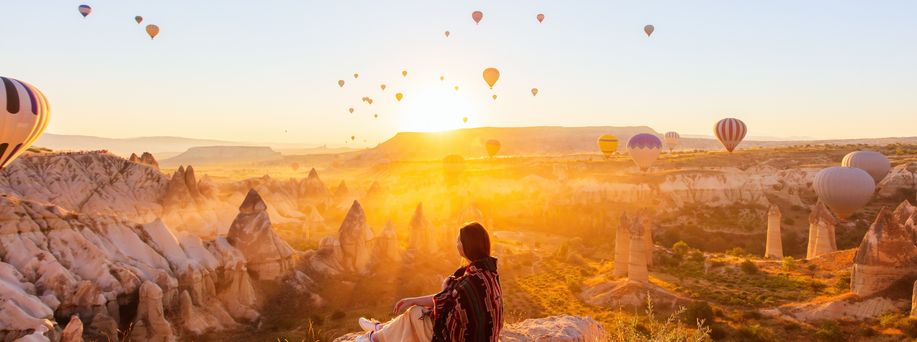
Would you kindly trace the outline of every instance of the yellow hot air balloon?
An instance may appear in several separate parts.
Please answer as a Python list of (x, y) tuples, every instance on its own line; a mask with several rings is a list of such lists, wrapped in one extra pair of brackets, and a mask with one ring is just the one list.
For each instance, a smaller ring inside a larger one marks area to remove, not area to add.
[(497, 140), (493, 139), (485, 141), (485, 147), (490, 158), (491, 157), (492, 158), (497, 154), (501, 147), (501, 143)]
[(500, 72), (495, 68), (490, 67), (492, 68), (488, 68), (483, 71), (483, 77), (486, 83), (489, 85), (490, 89), (493, 89), (493, 87), (498, 80), (500, 76)]
[(400, 102), (402, 100), (403, 96), (403, 94), (399, 92), (400, 93), (396, 93), (395, 96), (396, 100)]
[(146, 26), (146, 31), (151, 38), (151, 40), (155, 38), (159, 33), (160, 32), (160, 28), (156, 25), (151, 24)]
[(444, 76), (441, 75), (440, 78), (441, 81), (444, 81)]
[(368, 97), (367, 102), (369, 105), (372, 105), (373, 101), (373, 99), (369, 98)]
[(535, 96), (537, 95), (539, 90), (536, 88), (532, 88), (531, 91), (532, 95)]
[(5, 93), (0, 99), (0, 170), (4, 169), (13, 161), (27, 150), (43, 133), (48, 124), (50, 112), (50, 107), (46, 97), (40, 90), (30, 84), (12, 78), (0, 77), (0, 92)]
[(385, 84), (381, 84), (380, 87), (383, 92), (386, 88), (386, 85)]
[(338, 82), (337, 82), (339, 86), (339, 87), (343, 87), (345, 85), (345, 81), (343, 80), (338, 80)]
[(402, 76), (405, 77), (407, 76), (408, 72), (405, 70), (402, 71)]
[(467, 123), (468, 122), (468, 118), (467, 117), (463, 117), (463, 123)]
[(352, 113), (354, 112), (354, 108), (350, 108), (348, 109), (349, 113), (353, 114)]
[(619, 142), (617, 137), (609, 134), (600, 136), (597, 140), (597, 144), (600, 150), (603, 154), (605, 158), (610, 158), (617, 150)]
[(493, 96), (492, 94), (492, 98), (495, 102), (497, 100), (497, 96), (495, 93)]
[(454, 90), (457, 91), (459, 90), (459, 86), (455, 85), (457, 86), (454, 86)]

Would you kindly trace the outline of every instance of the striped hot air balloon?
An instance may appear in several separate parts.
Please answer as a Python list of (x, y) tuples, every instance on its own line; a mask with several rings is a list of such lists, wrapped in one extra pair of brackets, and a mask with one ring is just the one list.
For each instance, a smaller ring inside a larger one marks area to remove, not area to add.
[(873, 178), (864, 170), (852, 167), (830, 167), (820, 171), (816, 174), (812, 185), (820, 200), (828, 206), (840, 219), (845, 219), (855, 212), (863, 208), (871, 199), (875, 190), (875, 183)]
[(874, 180), (877, 184), (886, 177), (891, 167), (889, 159), (879, 152), (871, 151), (857, 151), (847, 154), (842, 161), (842, 166), (847, 167), (853, 167), (861, 169), (867, 172)]
[(747, 132), (747, 127), (741, 120), (733, 118), (726, 118), (717, 122), (714, 128), (714, 133), (719, 140), (729, 152), (733, 152), (734, 150), (744, 138)]
[(662, 141), (656, 136), (652, 134), (642, 133), (632, 136), (627, 144), (627, 149), (629, 154), (640, 169), (644, 171), (648, 170), (654, 163), (657, 160), (662, 148)]
[(49, 103), (43, 93), (35, 87), (27, 83), (12, 78), (0, 77), (2, 84), (0, 88), (0, 170), (4, 169), (10, 163), (23, 153), (41, 136), (48, 124), (50, 109)]
[(597, 140), (597, 144), (600, 150), (605, 158), (610, 158), (617, 150), (619, 143), (618, 138), (609, 134), (600, 136)]
[(677, 132), (671, 131), (670, 132), (666, 132), (664, 137), (665, 139), (665, 143), (668, 148), (670, 152), (675, 148), (677, 147), (680, 141), (680, 136)]

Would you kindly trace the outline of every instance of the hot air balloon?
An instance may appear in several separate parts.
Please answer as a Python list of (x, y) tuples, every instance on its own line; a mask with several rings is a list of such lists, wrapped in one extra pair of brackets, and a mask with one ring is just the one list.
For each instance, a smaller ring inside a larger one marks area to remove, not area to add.
[(441, 81), (444, 81), (444, 76), (441, 75), (440, 78)]
[(356, 79), (360, 76), (359, 75), (358, 73), (354, 73), (353, 75), (354, 79)]
[(44, 94), (32, 85), (12, 78), (0, 77), (0, 124), (0, 165), (0, 170), (4, 169), (14, 160), (23, 153), (41, 136), (48, 124), (50, 112), (50, 106)]
[(300, 165), (297, 163), (293, 163), (292, 162), (291, 167), (293, 171), (297, 171), (299, 169)]
[(355, 136), (351, 136), (351, 141), (355, 140)]
[(476, 24), (479, 24), (483, 17), (483, 13), (480, 11), (475, 11), (472, 13), (472, 17)]
[(873, 178), (875, 183), (878, 184), (888, 173), (891, 167), (889, 159), (879, 152), (871, 151), (857, 151), (847, 154), (842, 161), (842, 166), (847, 167), (853, 167), (861, 169), (865, 171)]
[(485, 141), (485, 147), (487, 152), (490, 158), (491, 157), (492, 158), (497, 154), (501, 147), (501, 143), (497, 140), (493, 139)]
[(644, 171), (648, 170), (658, 158), (662, 147), (662, 141), (656, 136), (652, 134), (643, 133), (632, 136), (627, 144), (627, 149), (629, 154), (639, 168)]
[(343, 87), (345, 85), (345, 81), (343, 80), (338, 80), (337, 85), (338, 83), (339, 87)]
[(457, 86), (454, 86), (454, 90), (457, 91), (459, 90), (459, 86), (455, 85)]
[(151, 40), (155, 38), (159, 33), (160, 32), (160, 28), (156, 25), (151, 24), (146, 26), (146, 31), (151, 38)]
[(545, 17), (544, 14), (539, 13), (536, 17), (536, 18), (540, 24), (541, 23), (542, 23)]
[(349, 113), (353, 114), (352, 113), (354, 112), (354, 108), (350, 108), (348, 109)]
[(137, 24), (138, 24), (142, 23), (143, 19), (143, 17), (141, 16), (135, 16), (135, 18), (134, 18)]
[(402, 71), (402, 76), (405, 77), (407, 76), (408, 72), (405, 70)]
[(403, 96), (403, 94), (399, 92), (395, 94), (396, 100), (400, 102), (402, 100)]
[(746, 125), (740, 120), (733, 118), (726, 118), (718, 121), (714, 128), (714, 133), (720, 141), (729, 152), (733, 152), (734, 150), (744, 138), (747, 132)]
[(666, 132), (664, 137), (665, 139), (665, 143), (671, 153), (671, 151), (678, 146), (680, 140), (680, 136), (677, 132), (671, 131), (670, 132)]
[(498, 80), (500, 76), (500, 72), (495, 68), (490, 67), (492, 68), (488, 68), (483, 71), (483, 77), (486, 83), (489, 85), (490, 89), (493, 89), (493, 87)]
[(649, 38), (654, 31), (654, 26), (652, 25), (647, 25), (644, 27), (644, 31)]
[(468, 122), (468, 118), (467, 117), (463, 117), (463, 123), (467, 123)]
[(450, 36), (450, 32), (448, 30), (444, 32), (445, 37), (449, 38), (448, 37)]
[(91, 14), (92, 10), (91, 6), (83, 4), (78, 7), (79, 14), (80, 13), (84, 18)]
[(378, 114), (374, 114), (374, 118), (378, 118)]
[(369, 98), (368, 97), (367, 102), (369, 105), (372, 105), (373, 101), (373, 99)]
[(875, 190), (875, 181), (866, 171), (853, 167), (830, 167), (820, 171), (816, 174), (812, 185), (820, 200), (828, 206), (840, 219), (845, 219), (865, 206), (871, 199)]
[(492, 94), (492, 98), (495, 102), (497, 100), (497, 96), (495, 93), (493, 96)]
[(386, 88), (386, 85), (385, 84), (381, 84), (380, 87), (383, 92)]
[(537, 95), (539, 90), (536, 88), (532, 88), (531, 91), (532, 95), (535, 96)]
[(369, 98), (367, 97), (363, 97), (361, 100), (364, 102), (367, 102), (365, 101)]
[(612, 135), (607, 134), (600, 136), (597, 140), (597, 144), (600, 150), (607, 159), (616, 152), (618, 147), (619, 142), (618, 138)]

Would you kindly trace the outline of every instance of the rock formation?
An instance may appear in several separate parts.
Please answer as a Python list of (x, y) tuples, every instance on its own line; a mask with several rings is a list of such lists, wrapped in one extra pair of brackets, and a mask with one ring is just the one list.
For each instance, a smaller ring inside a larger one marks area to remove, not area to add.
[(914, 240), (914, 227), (917, 220), (917, 209), (905, 200), (893, 211), (882, 208), (861, 242), (854, 260), (851, 282), (851, 291), (861, 297), (866, 297), (888, 288), (898, 281), (905, 279), (909, 281), (917, 276), (917, 247)]
[(910, 317), (913, 318), (917, 318), (917, 281), (914, 282), (912, 295), (911, 306)]
[(342, 262), (345, 272), (360, 274), (367, 274), (370, 270), (370, 263), (372, 259), (372, 247), (373, 233), (367, 224), (365, 212), (358, 201), (354, 201), (350, 209), (347, 213), (339, 229), (339, 239), (342, 256)]
[(139, 159), (139, 162), (146, 165), (153, 167), (154, 169), (159, 170), (159, 165), (158, 163), (152, 154), (148, 152), (143, 152)]
[(425, 218), (423, 210), (423, 204), (419, 203), (416, 208), (411, 221), (411, 230), (408, 248), (416, 253), (420, 253), (420, 255), (429, 255), (435, 251), (435, 247), (432, 241), (432, 224)]
[(912, 198), (917, 190), (917, 163), (912, 162), (902, 164), (895, 167), (889, 173), (877, 186), (876, 197), (882, 199), (889, 199)]
[(647, 267), (652, 267), (653, 263), (653, 246), (654, 246), (652, 234), (653, 218), (651, 212), (645, 208), (638, 213), (638, 218), (639, 223), (643, 228), (643, 237), (645, 258)]
[(614, 269), (613, 273), (614, 277), (626, 277), (630, 255), (630, 237), (629, 228), (632, 224), (626, 213), (622, 213), (619, 224), (616, 230), (615, 239)]
[(325, 203), (331, 199), (331, 194), (330, 192), (320, 178), (316, 170), (313, 167), (309, 172), (307, 177), (303, 182), (301, 190), (301, 193), (304, 199), (310, 204), (318, 204)]
[[(590, 317), (574, 316), (553, 316), (544, 318), (530, 319), (517, 323), (506, 324), (500, 334), (500, 341), (507, 342), (523, 342), (532, 341), (555, 342), (600, 341), (606, 340), (606, 331), (602, 324)], [(362, 334), (352, 333), (335, 339), (334, 342), (352, 342)]]
[(61, 337), (61, 342), (79, 342), (83, 341), (82, 337), (84, 329), (82, 322), (77, 315), (72, 315), (70, 320), (63, 330)]
[(813, 208), (809, 218), (809, 229), (807, 249), (807, 259), (811, 259), (826, 254), (836, 251), (837, 249), (835, 237), (835, 226), (838, 221), (835, 217), (820, 200)]
[(128, 160), (135, 163), (139, 163), (140, 162), (140, 158), (139, 157), (136, 153), (132, 153), (129, 158)]
[(399, 245), (394, 224), (389, 220), (380, 234), (376, 238), (374, 245), (375, 248), (373, 254), (378, 260), (389, 263), (398, 263), (401, 259), (402, 254)]
[(175, 341), (172, 326), (165, 318), (163, 306), (163, 290), (153, 282), (147, 281), (140, 286), (139, 293), (139, 303), (135, 320), (131, 332), (131, 339), (135, 340), (150, 341)]
[(781, 231), (782, 216), (779, 208), (775, 205), (771, 205), (768, 211), (767, 222), (766, 244), (765, 251), (765, 258), (779, 260), (783, 259), (783, 253)]
[(630, 238), (630, 256), (628, 262), (628, 271), (627, 278), (632, 281), (638, 282), (644, 284), (648, 283), (647, 259), (646, 255), (645, 228), (638, 218), (628, 227)]
[(240, 250), (247, 261), (248, 270), (252, 272), (256, 280), (277, 280), (292, 268), (293, 249), (274, 232), (267, 211), (267, 207), (257, 191), (253, 189), (249, 191), (239, 209), (239, 213), (231, 225), (227, 237), (228, 241), (236, 248)]

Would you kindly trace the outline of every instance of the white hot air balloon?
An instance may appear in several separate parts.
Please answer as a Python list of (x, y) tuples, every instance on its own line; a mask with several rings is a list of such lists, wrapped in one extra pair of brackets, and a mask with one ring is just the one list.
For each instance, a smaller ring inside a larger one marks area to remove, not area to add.
[(656, 136), (652, 134), (641, 133), (630, 138), (627, 144), (627, 149), (628, 153), (639, 168), (644, 171), (648, 170), (655, 162), (659, 157), (662, 146), (662, 141)]
[(0, 118), (0, 170), (4, 169), (11, 162), (24, 152), (41, 136), (48, 124), (50, 109), (47, 99), (41, 91), (29, 84), (12, 78), (0, 77)]
[(670, 152), (677, 147), (680, 141), (680, 137), (679, 133), (672, 131), (665, 133), (664, 138), (665, 140), (665, 144), (668, 148)]
[(820, 200), (824, 203), (841, 219), (845, 219), (865, 206), (871, 199), (875, 190), (875, 182), (869, 174), (861, 169), (850, 167), (829, 167), (818, 172), (814, 178), (813, 187)]
[(853, 167), (861, 169), (867, 172), (874, 180), (877, 185), (888, 173), (891, 167), (889, 159), (879, 152), (871, 151), (856, 151), (848, 154), (842, 159), (842, 166), (847, 167)]

